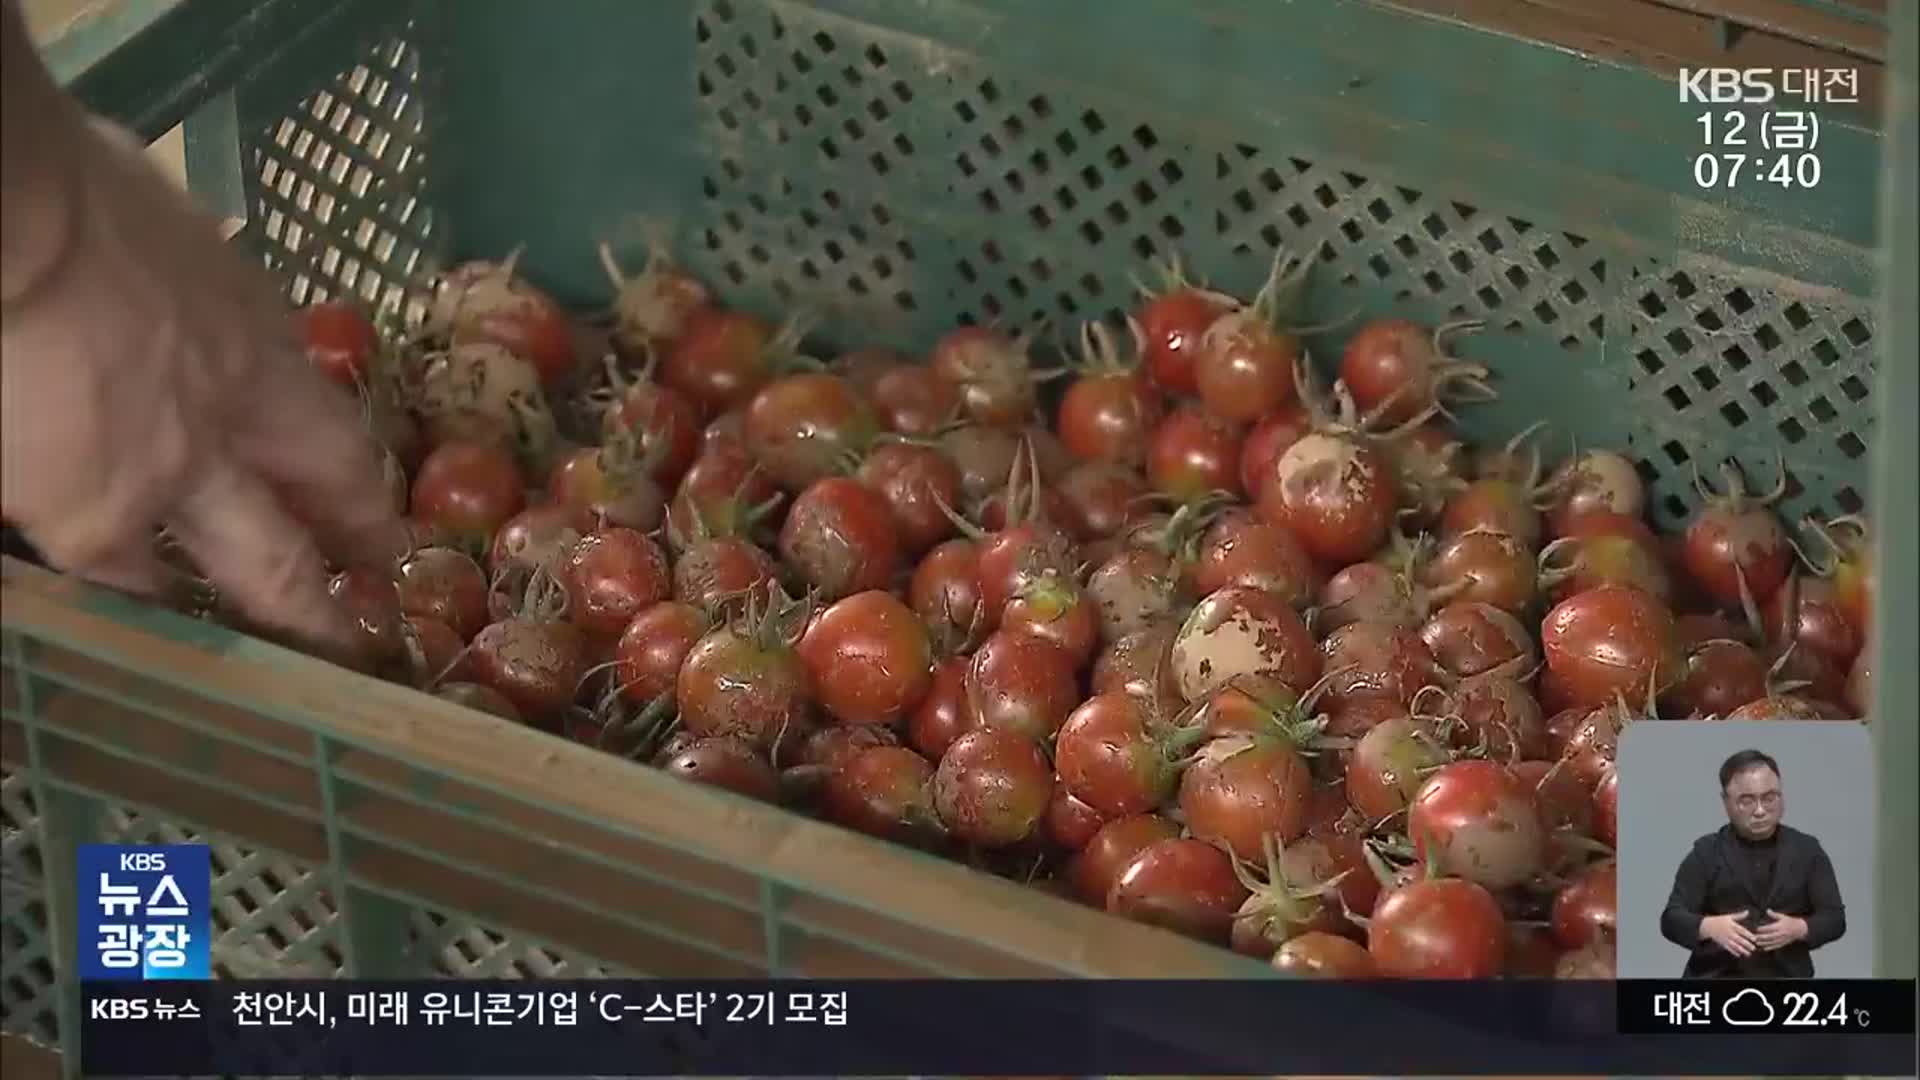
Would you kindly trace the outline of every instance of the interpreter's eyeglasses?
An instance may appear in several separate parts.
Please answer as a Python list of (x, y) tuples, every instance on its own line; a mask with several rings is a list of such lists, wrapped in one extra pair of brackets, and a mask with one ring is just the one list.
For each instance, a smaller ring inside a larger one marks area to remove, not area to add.
[(1751, 811), (1757, 807), (1763, 806), (1769, 808), (1777, 807), (1781, 799), (1781, 794), (1776, 791), (1761, 794), (1756, 796), (1750, 794), (1737, 796), (1732, 799), (1735, 806), (1742, 811)]

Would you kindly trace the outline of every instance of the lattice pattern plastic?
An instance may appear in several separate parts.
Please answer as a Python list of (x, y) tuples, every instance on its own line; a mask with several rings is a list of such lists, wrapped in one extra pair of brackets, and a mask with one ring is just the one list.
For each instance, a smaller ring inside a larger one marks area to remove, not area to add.
[(434, 970), (440, 974), (471, 978), (578, 978), (627, 977), (633, 974), (559, 947), (530, 941), (444, 912), (414, 910), (411, 928), (415, 942), (433, 957)]
[(23, 771), (0, 771), (0, 1029), (52, 1041), (57, 1036), (56, 981), (52, 965), (40, 851), (40, 822), (30, 786), (30, 776)]
[(262, 250), (268, 264), (283, 274), (295, 304), (347, 294), (381, 310), (418, 316), (425, 297), (421, 282), (437, 225), (423, 195), (428, 156), (419, 47), (400, 37), (373, 46), (362, 60), (305, 99), (292, 115), (243, 119), (241, 160), (249, 165), (246, 183), (249, 218), (241, 239)]
[(704, 0), (696, 5), (698, 104), (711, 135), (704, 248), (722, 282), (776, 305), (814, 309), (921, 344), (954, 320), (1032, 325), (1118, 314), (1151, 264), (1179, 253), (1229, 287), (1251, 289), (1277, 248), (1320, 253), (1314, 320), (1361, 310), (1439, 319), (1480, 318), (1512, 340), (1495, 344), (1499, 373), (1551, 391), (1552, 373), (1512, 367), (1564, 365), (1566, 385), (1598, 390), (1608, 432), (1644, 459), (1657, 519), (1671, 525), (1696, 504), (1688, 460), (1738, 454), (1756, 479), (1771, 475), (1773, 446), (1784, 446), (1793, 478), (1788, 513), (1858, 510), (1871, 378), (1871, 322), (1865, 303), (1827, 305), (1690, 270), (1633, 264), (1584, 237), (1296, 151), (1184, 136), (1120, 104), (1079, 102), (958, 53), (929, 57), (841, 19), (758, 0)]

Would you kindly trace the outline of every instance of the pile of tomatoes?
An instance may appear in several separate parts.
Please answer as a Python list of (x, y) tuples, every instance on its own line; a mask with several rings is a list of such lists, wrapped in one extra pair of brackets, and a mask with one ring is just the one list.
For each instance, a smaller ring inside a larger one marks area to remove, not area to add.
[(1534, 429), (1503, 445), (1467, 446), (1451, 418), (1493, 392), (1488, 371), (1450, 351), (1471, 325), (1430, 327), (1391, 317), (1359, 323), (1323, 386), (1286, 311), (1306, 264), (1282, 258), (1263, 291), (1244, 301), (1171, 276), (1119, 325), (1087, 324), (1063, 365), (1042, 371), (1026, 339), (991, 327), (957, 327), (921, 359), (869, 348), (822, 361), (800, 351), (802, 332), (729, 307), (659, 252), (631, 277), (602, 249), (617, 300), (599, 324), (576, 320), (505, 261), (454, 268), (420, 328), (388, 334), (339, 301), (302, 309), (312, 360), (361, 395), (420, 543), (392, 573), (348, 569), (332, 587), (361, 628), (369, 666), (442, 697), (857, 830), (933, 851), (1303, 973), (1389, 977), (1608, 976), (1613, 970), (1616, 743), (1624, 724), (1659, 718), (1839, 719), (1863, 717), (1870, 687), (1868, 535), (1857, 517), (1788, 528), (1730, 464), (1679, 536), (1648, 527), (1642, 474), (1620, 453), (1591, 447), (1547, 467)]

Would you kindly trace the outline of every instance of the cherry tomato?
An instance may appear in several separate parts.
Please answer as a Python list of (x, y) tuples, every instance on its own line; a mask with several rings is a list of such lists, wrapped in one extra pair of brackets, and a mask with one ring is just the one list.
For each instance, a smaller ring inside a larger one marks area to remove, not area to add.
[(960, 500), (960, 477), (957, 467), (935, 448), (906, 443), (887, 443), (876, 446), (864, 459), (857, 474), (859, 480), (880, 494), (890, 507), (901, 543), (907, 554), (918, 555), (953, 535), (954, 527), (942, 507), (953, 508)]
[(839, 600), (815, 617), (797, 647), (811, 674), (818, 701), (837, 722), (852, 725), (889, 725), (901, 719), (927, 695), (931, 681), (932, 650), (925, 626), (905, 604), (887, 592), (867, 591)]
[(1174, 409), (1153, 431), (1147, 451), (1147, 474), (1150, 485), (1156, 490), (1181, 501), (1192, 501), (1216, 491), (1239, 493), (1239, 464), (1244, 436), (1237, 426), (1206, 411), (1202, 406), (1187, 404)]
[(707, 306), (688, 315), (678, 339), (662, 355), (660, 379), (711, 416), (747, 405), (769, 380), (776, 366), (778, 346), (774, 327), (750, 313)]
[(966, 694), (966, 676), (970, 658), (955, 656), (940, 660), (931, 671), (928, 690), (907, 721), (907, 741), (912, 747), (931, 760), (938, 760), (959, 736), (972, 729), (974, 719)]
[(761, 468), (784, 490), (796, 494), (822, 478), (839, 474), (848, 460), (865, 451), (879, 431), (870, 405), (847, 380), (832, 374), (805, 372), (780, 377), (760, 389), (747, 408), (743, 427), (747, 448)]
[(1504, 916), (1495, 898), (1478, 883), (1456, 878), (1429, 878), (1410, 881), (1382, 894), (1369, 923), (1368, 947), (1381, 975), (1391, 978), (1467, 979), (1496, 977), (1504, 970), (1508, 930)]
[(1491, 395), (1485, 381), (1487, 368), (1450, 357), (1444, 351), (1444, 339), (1453, 332), (1479, 327), (1477, 322), (1454, 323), (1431, 329), (1404, 319), (1378, 319), (1361, 326), (1349, 339), (1341, 360), (1339, 379), (1350, 388), (1357, 406), (1385, 423), (1403, 423), (1458, 395), (1457, 390), (1468, 390), (1472, 397), (1484, 400)]
[(410, 512), (414, 518), (432, 527), (438, 534), (476, 550), (525, 505), (525, 485), (517, 464), (505, 450), (487, 444), (444, 443), (429, 453), (416, 474), (412, 487)]
[(488, 579), (477, 563), (465, 553), (445, 547), (426, 547), (412, 552), (399, 566), (397, 580), (401, 608), (406, 614), (435, 619), (444, 623), (464, 640), (468, 640), (489, 621)]
[(1132, 920), (1168, 929), (1197, 939), (1224, 945), (1229, 940), (1236, 915), (1249, 893), (1239, 879), (1230, 856), (1217, 847), (1199, 839), (1181, 838), (1155, 842), (1141, 850), (1115, 878), (1104, 903), (1107, 911)]
[(673, 693), (679, 671), (694, 646), (711, 628), (711, 620), (702, 610), (685, 603), (663, 601), (639, 613), (624, 630), (615, 648), (616, 674), (622, 693), (634, 704), (644, 706)]
[(1151, 813), (1117, 818), (1102, 825), (1069, 864), (1067, 875), (1076, 896), (1084, 903), (1102, 907), (1115, 882), (1137, 855), (1160, 841), (1176, 839), (1180, 834), (1179, 826), (1163, 817)]
[(1551, 922), (1553, 937), (1560, 946), (1569, 950), (1577, 949), (1599, 942), (1611, 943), (1615, 937), (1617, 924), (1617, 876), (1615, 863), (1608, 861), (1592, 865), (1558, 892), (1552, 905)]
[(934, 372), (957, 391), (963, 413), (974, 422), (990, 426), (1018, 428), (1033, 414), (1037, 400), (1026, 343), (986, 327), (963, 326), (951, 332), (934, 345), (928, 363)]
[(1302, 695), (1319, 679), (1322, 662), (1311, 635), (1298, 614), (1279, 595), (1255, 589), (1235, 587), (1217, 591), (1201, 601), (1183, 623), (1172, 644), (1169, 661), (1181, 693), (1187, 702), (1198, 702), (1235, 680), (1249, 677), (1271, 679)]
[(666, 555), (648, 536), (633, 530), (616, 527), (600, 530), (580, 539), (567, 557), (559, 577), (568, 594), (568, 617), (594, 638), (608, 639), (619, 636), (642, 611), (671, 596), (671, 575)]
[(1290, 530), (1311, 555), (1325, 562), (1343, 565), (1366, 559), (1387, 540), (1393, 524), (1399, 495), (1394, 474), (1377, 450), (1348, 436), (1317, 433), (1304, 436), (1284, 453), (1275, 466), (1274, 478), (1257, 507), (1260, 517)]
[(924, 844), (936, 836), (939, 828), (932, 797), (933, 766), (918, 754), (901, 746), (882, 746), (866, 749), (829, 774), (823, 795), (828, 819), (862, 832), (910, 844)]
[(1378, 968), (1367, 948), (1343, 936), (1322, 931), (1311, 931), (1288, 940), (1272, 955), (1271, 964), (1277, 970), (1292, 976), (1356, 980), (1378, 977)]
[(345, 300), (327, 300), (305, 306), (299, 312), (308, 360), (332, 381), (350, 390), (357, 390), (369, 380), (371, 366), (380, 346), (379, 338), (373, 323), (360, 308)]
[(959, 390), (942, 378), (929, 366), (908, 363), (891, 367), (873, 381), (868, 394), (881, 424), (888, 430), (905, 435), (922, 436), (931, 435), (958, 414), (960, 405)]
[(830, 601), (862, 591), (889, 588), (903, 568), (903, 555), (891, 508), (879, 494), (850, 477), (826, 477), (806, 489), (791, 507), (780, 535), (779, 551), (785, 560), (822, 598)]
[(512, 261), (501, 264), (479, 261), (462, 264), (447, 272), (429, 313), (428, 326), (452, 344), (489, 343), (503, 347), (533, 366), (543, 383), (553, 384), (573, 372), (576, 362), (574, 330), (562, 309), (551, 297), (516, 274)]
[(1495, 891), (1529, 881), (1544, 869), (1547, 852), (1547, 833), (1532, 789), (1516, 774), (1491, 760), (1454, 761), (1431, 774), (1415, 795), (1409, 807), (1408, 829), (1418, 857), (1441, 873), (1463, 877)]
[(1300, 340), (1272, 325), (1267, 314), (1256, 305), (1224, 314), (1207, 329), (1192, 367), (1198, 397), (1209, 411), (1229, 421), (1251, 423), (1290, 404), (1296, 399), (1295, 370), (1303, 355)]
[(974, 728), (1013, 732), (1037, 742), (1052, 737), (1079, 701), (1079, 684), (1072, 658), (1056, 644), (1032, 635), (1003, 630), (989, 636), (973, 656), (965, 682)]
[(1306, 832), (1308, 803), (1313, 783), (1307, 764), (1297, 748), (1285, 739), (1231, 736), (1207, 743), (1180, 777), (1179, 803), (1182, 816), (1193, 836), (1225, 845), (1235, 857), (1258, 864), (1270, 836), (1287, 845)]
[(1143, 358), (1150, 377), (1166, 394), (1190, 397), (1198, 392), (1194, 367), (1203, 337), (1210, 325), (1238, 305), (1232, 298), (1175, 283), (1167, 291), (1149, 297), (1135, 314), (1143, 343)]
[(1008, 730), (973, 730), (956, 739), (941, 758), (933, 779), (933, 799), (938, 818), (955, 837), (983, 848), (1005, 848), (1019, 843), (1033, 834), (1046, 814), (1054, 789), (1052, 770), (1038, 745), (1028, 737)]
[(1654, 597), (1637, 589), (1613, 584), (1584, 591), (1558, 604), (1546, 615), (1541, 628), (1543, 654), (1556, 696), (1555, 705), (1600, 707), (1620, 695), (1637, 702), (1685, 674), (1685, 662), (1677, 648), (1677, 634), (1672, 613)]

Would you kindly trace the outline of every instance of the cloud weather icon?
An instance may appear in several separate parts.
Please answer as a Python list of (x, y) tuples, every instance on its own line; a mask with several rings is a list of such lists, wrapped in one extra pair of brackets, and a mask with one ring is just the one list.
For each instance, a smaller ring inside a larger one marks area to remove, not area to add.
[(1738, 1026), (1763, 1026), (1771, 1024), (1775, 1017), (1774, 1009), (1764, 992), (1748, 986), (1725, 1001), (1722, 1006), (1722, 1017), (1727, 1024)]

